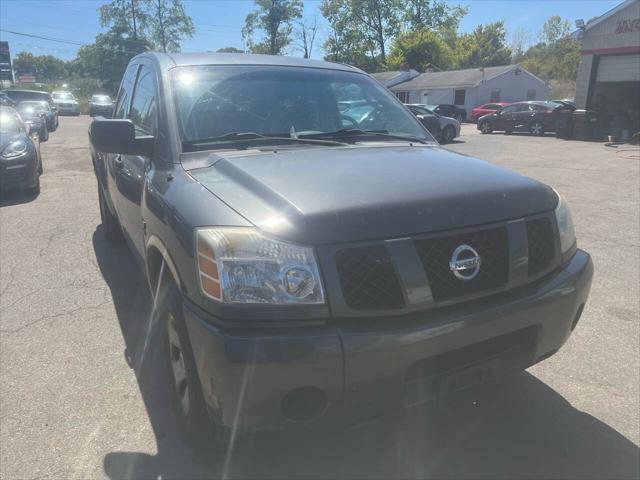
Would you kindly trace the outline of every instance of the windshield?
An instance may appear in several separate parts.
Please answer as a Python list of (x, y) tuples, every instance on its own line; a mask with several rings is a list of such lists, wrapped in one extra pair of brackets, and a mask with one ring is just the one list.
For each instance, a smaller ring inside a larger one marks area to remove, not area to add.
[(434, 140), (415, 118), (409, 114), (387, 90), (369, 77), (359, 73), (333, 70), (275, 66), (200, 66), (175, 68), (171, 76), (182, 140), (188, 142), (221, 137), (230, 133), (251, 132), (267, 136), (291, 136), (328, 133), (344, 129), (372, 130), (429, 141)]
[(58, 92), (52, 94), (53, 98), (57, 100), (75, 100), (75, 98), (72, 93), (66, 92)]
[(104, 104), (111, 103), (111, 99), (109, 96), (105, 95), (93, 95), (91, 98), (91, 102), (96, 103), (100, 103)]
[(21, 132), (21, 127), (20, 122), (15, 114), (0, 113), (0, 133), (8, 133), (12, 134)]
[(22, 102), (17, 106), (17, 110), (22, 114), (29, 114), (40, 113), (49, 111), (48, 105), (46, 102), (34, 101), (28, 101), (26, 102)]

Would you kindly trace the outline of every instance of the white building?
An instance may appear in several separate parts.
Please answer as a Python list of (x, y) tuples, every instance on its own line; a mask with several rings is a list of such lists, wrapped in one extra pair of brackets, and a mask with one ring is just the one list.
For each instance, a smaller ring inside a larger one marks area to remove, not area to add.
[(403, 103), (440, 104), (454, 104), (466, 109), (468, 119), (472, 109), (476, 106), (491, 102), (512, 102), (530, 100), (548, 100), (550, 89), (547, 83), (518, 65), (501, 66), (469, 69), (452, 71), (430, 72), (422, 73), (407, 81), (396, 83), (390, 88)]
[(581, 33), (581, 62), (578, 70), (576, 90), (576, 101), (578, 108), (584, 108), (598, 111), (599, 115), (605, 123), (603, 129), (612, 132), (626, 129), (631, 134), (637, 131), (640, 127), (640, 0), (627, 0), (608, 12), (585, 25)]

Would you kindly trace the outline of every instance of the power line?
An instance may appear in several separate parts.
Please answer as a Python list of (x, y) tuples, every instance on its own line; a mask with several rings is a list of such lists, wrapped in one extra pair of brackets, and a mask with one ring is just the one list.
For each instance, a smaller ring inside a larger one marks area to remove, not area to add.
[(79, 46), (86, 46), (87, 44), (66, 40), (59, 39), (32, 34), (3, 29), (0, 29), (0, 31), (7, 33), (33, 38), (56, 42), (61, 43), (69, 44)]

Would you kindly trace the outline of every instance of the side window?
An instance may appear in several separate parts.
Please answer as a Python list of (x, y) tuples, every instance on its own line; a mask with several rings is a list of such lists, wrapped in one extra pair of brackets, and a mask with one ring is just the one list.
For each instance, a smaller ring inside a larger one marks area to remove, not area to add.
[(535, 100), (536, 98), (536, 90), (534, 89), (527, 91), (527, 100)]
[(520, 106), (521, 105), (511, 105), (502, 109), (502, 112), (505, 113), (513, 113), (519, 110)]
[(137, 136), (150, 135), (155, 135), (157, 126), (155, 81), (153, 71), (148, 67), (143, 65), (140, 69), (133, 96), (129, 117), (135, 126)]
[(128, 107), (135, 78), (135, 76), (139, 65), (135, 64), (128, 67), (124, 75), (118, 95), (116, 106), (114, 112), (114, 118), (125, 118), (128, 113)]

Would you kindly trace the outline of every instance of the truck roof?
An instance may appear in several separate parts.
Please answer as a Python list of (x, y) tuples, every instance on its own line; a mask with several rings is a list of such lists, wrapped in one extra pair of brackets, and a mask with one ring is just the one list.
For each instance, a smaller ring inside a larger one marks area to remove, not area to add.
[(361, 72), (361, 70), (351, 66), (343, 64), (323, 61), (277, 55), (246, 54), (242, 53), (174, 53), (168, 54), (153, 52), (145, 52), (139, 57), (151, 57), (156, 61), (164, 68), (169, 68), (173, 66), (216, 65), (265, 65), (288, 66), (319, 68), (347, 71), (354, 71)]

